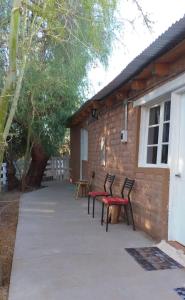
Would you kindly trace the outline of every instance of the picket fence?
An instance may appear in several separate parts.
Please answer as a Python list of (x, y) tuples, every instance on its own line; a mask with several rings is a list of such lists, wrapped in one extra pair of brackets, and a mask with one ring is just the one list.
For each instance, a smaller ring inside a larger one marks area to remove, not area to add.
[[(45, 176), (43, 177), (50, 179), (63, 181), (64, 180), (69, 180), (70, 176), (69, 160), (69, 156), (64, 156), (62, 157), (53, 157), (49, 160), (45, 171)], [(0, 190), (5, 188), (7, 185), (7, 164), (5, 163), (3, 163), (0, 172)]]
[(6, 163), (3, 163), (0, 171), (0, 185), (2, 186), (6, 186), (7, 184), (7, 170)]
[(61, 180), (69, 180), (70, 176), (69, 160), (69, 156), (64, 156), (62, 157), (53, 157), (49, 160), (47, 165), (46, 167), (45, 174), (44, 178), (46, 179)]

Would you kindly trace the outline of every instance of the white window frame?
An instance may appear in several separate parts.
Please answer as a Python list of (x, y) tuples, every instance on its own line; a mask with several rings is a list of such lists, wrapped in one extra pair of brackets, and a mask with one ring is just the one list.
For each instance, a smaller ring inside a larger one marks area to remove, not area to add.
[[(141, 114), (140, 133), (139, 154), (139, 158), (138, 165), (139, 167), (156, 168), (169, 168), (170, 147), (170, 133), (169, 136), (169, 142), (167, 143), (163, 143), (162, 140), (163, 131), (163, 127), (165, 123), (170, 123), (171, 121), (170, 122), (166, 121), (164, 121), (164, 103), (170, 101), (171, 101), (171, 97), (167, 97), (160, 102), (158, 102), (154, 105), (142, 106), (141, 109)], [(157, 148), (157, 160), (156, 164), (151, 164), (147, 163), (147, 158), (148, 140), (148, 136), (149, 126), (149, 121), (150, 109), (156, 106), (160, 106), (160, 117), (159, 132)], [(162, 149), (162, 145), (166, 145), (164, 144), (168, 144), (168, 163), (166, 164), (161, 162)], [(171, 119), (171, 115), (170, 118)]]

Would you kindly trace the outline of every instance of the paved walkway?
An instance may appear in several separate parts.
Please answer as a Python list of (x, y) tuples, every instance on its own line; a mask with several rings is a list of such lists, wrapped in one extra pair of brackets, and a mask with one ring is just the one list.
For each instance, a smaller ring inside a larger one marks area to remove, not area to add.
[(131, 226), (119, 224), (109, 226), (109, 232), (105, 233), (105, 227), (100, 227), (100, 213), (96, 213), (94, 221), (87, 213), (87, 203), (86, 199), (74, 200), (72, 187), (54, 183), (48, 187), (31, 193), (25, 194), (22, 198), (20, 208), (20, 215), (16, 240), (9, 296), (9, 300), (137, 300), (177, 300), (181, 298), (172, 290), (185, 284), (185, 274), (183, 270), (144, 271), (123, 248), (127, 247), (138, 247), (149, 246), (154, 243), (141, 232), (133, 232)]

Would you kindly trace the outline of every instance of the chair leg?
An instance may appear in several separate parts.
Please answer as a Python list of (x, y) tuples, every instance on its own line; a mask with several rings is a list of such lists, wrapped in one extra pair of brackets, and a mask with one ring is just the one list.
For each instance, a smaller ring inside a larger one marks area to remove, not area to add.
[(103, 225), (104, 219), (104, 202), (102, 202), (102, 208), (101, 221), (101, 225)]
[(127, 207), (128, 206), (124, 205), (124, 209), (127, 221), (127, 225), (129, 225), (129, 220)]
[(131, 215), (133, 227), (134, 232), (136, 230), (134, 220), (132, 207), (131, 203), (129, 204), (130, 208)]
[(107, 207), (107, 212), (106, 225), (106, 232), (108, 232), (108, 228), (109, 218), (109, 204)]
[(95, 206), (95, 197), (93, 197), (93, 212), (92, 216), (94, 219)]
[(88, 195), (88, 214), (90, 214), (90, 195)]

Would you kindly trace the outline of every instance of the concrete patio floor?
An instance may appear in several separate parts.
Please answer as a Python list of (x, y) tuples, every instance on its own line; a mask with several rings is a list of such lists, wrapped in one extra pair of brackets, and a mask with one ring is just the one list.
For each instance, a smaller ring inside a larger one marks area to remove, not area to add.
[(127, 247), (141, 247), (150, 246), (155, 243), (143, 233), (138, 231), (134, 232), (131, 227), (123, 224), (109, 225), (109, 233), (105, 233), (105, 226), (101, 227), (100, 222), (100, 209), (96, 209), (95, 219), (87, 215), (87, 201), (83, 199), (75, 200), (72, 186), (59, 183), (49, 183), (46, 188), (23, 195), (20, 206), (20, 212), (13, 263), (9, 296), (9, 300), (106, 300), (168, 300), (182, 299), (172, 289), (184, 286), (185, 282), (185, 269), (154, 271), (146, 271), (123, 249)]

